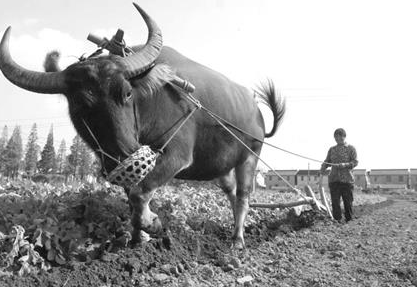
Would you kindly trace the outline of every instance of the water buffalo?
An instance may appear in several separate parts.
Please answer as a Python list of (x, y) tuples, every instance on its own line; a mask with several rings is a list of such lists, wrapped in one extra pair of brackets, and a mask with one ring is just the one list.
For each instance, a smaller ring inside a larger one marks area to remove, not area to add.
[[(264, 122), (253, 91), (233, 82), (223, 75), (189, 59), (170, 47), (163, 46), (161, 32), (156, 23), (138, 6), (134, 4), (146, 23), (149, 33), (147, 43), (133, 48), (134, 53), (126, 57), (108, 55), (88, 58), (73, 64), (61, 71), (57, 68), (51, 72), (39, 72), (27, 70), (13, 61), (9, 52), (10, 27), (5, 31), (0, 46), (0, 68), (7, 79), (21, 88), (38, 93), (63, 94), (69, 102), (69, 115), (76, 130), (97, 154), (105, 171), (112, 171), (118, 164), (109, 157), (123, 160), (144, 145), (148, 145), (155, 150), (159, 149), (174, 131), (177, 125), (195, 106), (185, 98), (186, 92), (171, 83), (173, 77), (178, 76), (192, 83), (196, 88), (194, 95), (204, 106), (231, 123), (260, 139), (273, 136), (285, 112), (285, 101), (276, 93), (272, 80), (260, 86), (258, 95), (271, 109), (273, 116), (273, 126), (269, 133), (265, 132)], [(179, 131), (157, 159), (155, 167), (140, 184), (131, 188), (128, 195), (132, 211), (133, 241), (139, 240), (139, 231), (144, 230), (150, 233), (158, 233), (161, 229), (161, 224), (156, 214), (151, 211), (148, 204), (155, 190), (173, 178), (196, 180), (217, 180), (230, 201), (234, 216), (233, 244), (238, 248), (244, 248), (243, 227), (249, 206), (248, 202), (258, 158), (249, 151), (206, 113), (198, 109)], [(235, 130), (240, 139), (257, 155), (261, 153), (262, 142)], [(99, 150), (98, 142), (106, 156)]]

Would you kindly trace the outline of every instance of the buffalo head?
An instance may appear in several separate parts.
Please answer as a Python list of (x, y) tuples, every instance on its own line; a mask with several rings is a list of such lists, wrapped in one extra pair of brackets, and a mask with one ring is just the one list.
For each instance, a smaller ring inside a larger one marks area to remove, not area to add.
[[(90, 58), (71, 65), (64, 70), (55, 69), (51, 72), (38, 72), (25, 69), (13, 61), (9, 52), (9, 42), (11, 27), (7, 28), (0, 44), (0, 68), (5, 76), (14, 84), (24, 89), (37, 93), (56, 94), (64, 94), (68, 100), (70, 117), (77, 131), (102, 160), (102, 165), (107, 172), (111, 170), (118, 164), (114, 159), (122, 160), (139, 148), (137, 124), (138, 115), (135, 106), (135, 96), (140, 90), (134, 88), (134, 79), (150, 69), (162, 48), (162, 37), (161, 32), (156, 23), (139, 6), (133, 3), (143, 18), (148, 28), (149, 33), (147, 43), (138, 51), (127, 57), (112, 55)], [(98, 151), (99, 147), (98, 142), (106, 155)]]

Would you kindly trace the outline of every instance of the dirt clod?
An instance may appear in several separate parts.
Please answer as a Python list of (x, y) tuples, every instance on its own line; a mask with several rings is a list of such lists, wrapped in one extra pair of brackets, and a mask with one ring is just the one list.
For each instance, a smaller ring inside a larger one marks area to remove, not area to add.
[(238, 258), (234, 257), (231, 257), (229, 261), (229, 264), (233, 266), (233, 267), (237, 269), (240, 268), (242, 263), (241, 262)]
[(212, 268), (209, 266), (207, 265), (202, 267), (200, 273), (201, 271), (201, 275), (207, 280), (210, 279), (214, 276), (214, 272)]
[(162, 283), (169, 280), (170, 278), (169, 276), (163, 273), (157, 273), (159, 274), (155, 274), (153, 277), (154, 280), (159, 283)]
[(223, 266), (222, 265), (222, 269), (224, 272), (228, 272), (231, 271), (235, 269), (233, 265), (232, 264), (228, 264)]
[(244, 284), (253, 280), (253, 277), (249, 275), (247, 275), (243, 277), (237, 279), (236, 282), (240, 284)]

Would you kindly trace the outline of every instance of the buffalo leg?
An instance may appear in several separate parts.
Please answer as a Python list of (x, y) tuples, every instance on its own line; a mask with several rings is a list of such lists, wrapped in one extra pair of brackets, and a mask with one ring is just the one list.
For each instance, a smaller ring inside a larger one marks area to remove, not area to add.
[(245, 245), (243, 236), (244, 232), (244, 222), (248, 212), (249, 208), (249, 196), (252, 189), (253, 179), (255, 169), (257, 163), (257, 159), (254, 155), (250, 155), (241, 166), (236, 167), (236, 175), (237, 187), (236, 194), (235, 211), (236, 215), (235, 218), (235, 227), (233, 235), (233, 244), (236, 249), (243, 249)]
[(129, 198), (132, 208), (132, 223), (134, 230), (132, 237), (133, 243), (140, 241), (140, 229), (151, 234), (159, 234), (162, 230), (162, 225), (157, 215), (150, 210), (149, 203), (155, 190), (160, 186), (172, 179), (178, 172), (190, 165), (191, 161), (184, 149), (178, 148), (174, 154), (168, 150), (165, 153), (158, 157), (155, 167), (138, 186), (131, 189), (129, 193)]
[(151, 211), (149, 207), (149, 203), (155, 190), (148, 191), (144, 191), (138, 186), (131, 190), (130, 194), (129, 199), (132, 215), (132, 223), (134, 230), (132, 237), (132, 242), (138, 242), (140, 237), (140, 230), (143, 230), (148, 233), (155, 235), (160, 233), (162, 229), (161, 223), (157, 215)]
[(236, 220), (236, 214), (235, 210), (236, 200), (236, 178), (234, 169), (232, 169), (229, 173), (224, 176), (220, 177), (219, 178), (219, 184), (224, 193), (226, 194), (230, 203), (233, 214), (234, 220)]

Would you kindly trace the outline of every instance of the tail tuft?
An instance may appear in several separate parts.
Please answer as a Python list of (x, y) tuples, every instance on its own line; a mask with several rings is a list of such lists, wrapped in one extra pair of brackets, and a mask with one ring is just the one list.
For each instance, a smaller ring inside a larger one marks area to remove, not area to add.
[(43, 64), (45, 72), (57, 72), (61, 70), (59, 67), (58, 62), (60, 58), (60, 52), (59, 52), (55, 50), (48, 53), (45, 58), (44, 64)]
[(267, 81), (262, 83), (258, 86), (257, 93), (263, 103), (267, 105), (272, 111), (274, 120), (272, 130), (268, 133), (265, 134), (265, 137), (272, 137), (276, 132), (284, 116), (286, 109), (286, 103), (284, 99), (279, 92), (277, 93), (275, 86), (272, 80), (267, 79)]

